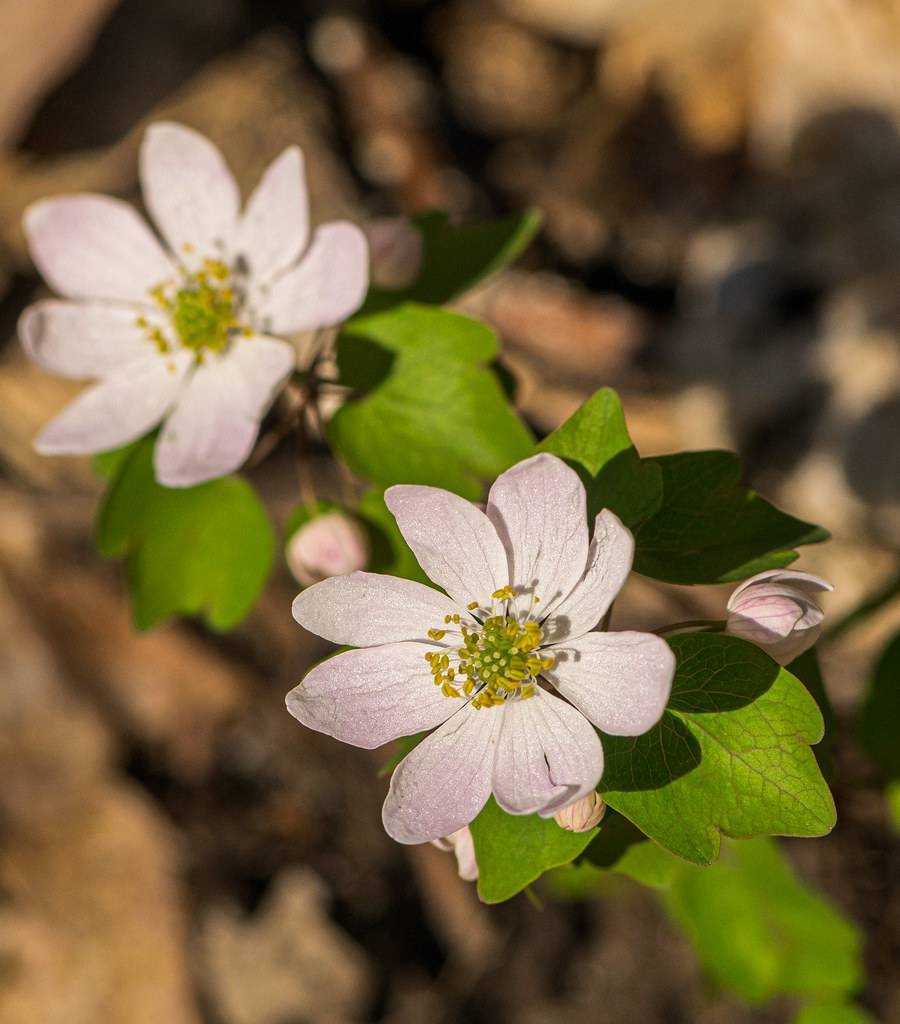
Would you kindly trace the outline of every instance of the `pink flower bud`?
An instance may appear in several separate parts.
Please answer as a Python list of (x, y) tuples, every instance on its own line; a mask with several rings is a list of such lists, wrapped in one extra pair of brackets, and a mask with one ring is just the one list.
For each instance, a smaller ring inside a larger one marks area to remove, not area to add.
[(555, 820), (560, 827), (569, 831), (578, 833), (588, 831), (598, 824), (605, 814), (607, 806), (598, 792), (592, 792), (566, 807), (555, 815)]
[(309, 586), (328, 577), (342, 575), (365, 568), (368, 561), (368, 546), (365, 534), (361, 527), (349, 517), (338, 511), (330, 511), (316, 517), (298, 528), (288, 541), (286, 551), (286, 560), (293, 575), (302, 586)]
[(820, 578), (803, 572), (790, 570), (769, 570), (744, 581), (732, 594), (727, 605), (727, 633), (747, 640), (761, 647), (779, 664), (787, 665), (814, 644), (820, 632), (824, 613), (812, 596), (820, 592), (833, 590), (832, 585)]
[(411, 283), (417, 276), (421, 267), (423, 251), (422, 234), (410, 221), (402, 217), (383, 217), (370, 221), (365, 227), (370, 249), (370, 271), (372, 283), (382, 288), (399, 289)]
[(459, 877), (466, 881), (475, 881), (478, 877), (478, 868), (476, 860), (472, 835), (468, 825), (446, 837), (432, 841), (432, 845), (445, 852), (453, 851), (456, 856)]

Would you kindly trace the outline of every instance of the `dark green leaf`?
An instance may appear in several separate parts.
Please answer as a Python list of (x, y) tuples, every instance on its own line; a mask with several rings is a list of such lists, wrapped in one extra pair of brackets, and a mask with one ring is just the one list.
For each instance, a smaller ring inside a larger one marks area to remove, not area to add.
[(735, 637), (695, 632), (674, 637), (669, 641), (679, 661), (668, 709), (655, 729), (637, 738), (603, 737), (606, 766), (600, 788), (607, 802), (665, 848), (697, 864), (710, 864), (718, 854), (721, 834), (737, 838), (776, 834), (805, 836), (824, 835), (834, 826), (834, 803), (809, 746), (822, 738), (822, 714), (804, 686), (756, 647)]
[(833, 743), (834, 737), (834, 712), (822, 678), (815, 646), (803, 653), (788, 666), (790, 672), (804, 684), (816, 702), (823, 716), (824, 728), (824, 737), (814, 748), (814, 753), (825, 778), (831, 780), (834, 773)]
[(490, 365), (497, 353), (496, 337), (485, 325), (437, 308), (404, 303), (387, 312), (351, 321), (340, 338), (337, 357), (342, 381), (358, 393), (336, 413), (329, 426), (329, 437), (353, 470), (384, 487), (397, 483), (417, 483), (445, 487), (472, 499), (480, 497), (484, 483), (529, 454), (533, 442), (526, 427), (512, 410)]
[(421, 271), (411, 285), (399, 290), (371, 289), (360, 315), (384, 310), (405, 301), (440, 305), (448, 302), (516, 259), (535, 235), (541, 224), (539, 211), (530, 210), (522, 214), (490, 222), (458, 226), (450, 223), (446, 213), (435, 211), (421, 215), (414, 222), (422, 236), (423, 247)]
[(882, 653), (874, 670), (862, 707), (860, 723), (860, 739), (867, 753), (881, 768), (891, 780), (900, 778), (900, 739), (897, 734), (900, 729), (900, 632), (892, 638)]
[(682, 871), (663, 900), (685, 931), (704, 965), (717, 982), (751, 1003), (760, 1003), (782, 994), (806, 996), (846, 995), (852, 993), (861, 981), (860, 936), (857, 929), (796, 877), (773, 840), (760, 840), (726, 845), (721, 860), (711, 868)]
[(662, 498), (662, 472), (652, 460), (641, 460), (629, 437), (620, 401), (615, 391), (605, 388), (595, 393), (569, 419), (538, 446), (538, 450), (552, 453), (562, 458), (578, 472), (586, 488), (588, 500), (588, 516), (591, 521), (602, 508), (609, 508), (631, 527), (652, 515), (659, 509)]
[(496, 903), (509, 899), (534, 881), (547, 870), (568, 863), (581, 853), (597, 833), (597, 828), (581, 833), (573, 833), (559, 827), (553, 819), (543, 819), (536, 815), (515, 816), (505, 813), (491, 797), (479, 815), (470, 825), (479, 870), (478, 891), (482, 901)]
[(406, 543), (385, 503), (383, 490), (373, 489), (365, 494), (358, 505), (358, 514), (366, 526), (370, 542), (370, 571), (414, 580), (433, 587), (431, 582), (422, 570), (412, 551)]
[(153, 438), (148, 438), (135, 448), (121, 466), (100, 509), (97, 540), (101, 555), (127, 558), (136, 626), (144, 630), (176, 614), (202, 614), (213, 629), (226, 630), (238, 623), (250, 610), (267, 578), (274, 554), (274, 535), (266, 513), (249, 483), (237, 477), (220, 478), (188, 489), (168, 489), (156, 484), (153, 468)]
[(635, 571), (654, 578), (678, 584), (709, 584), (737, 581), (767, 569), (784, 567), (796, 559), (795, 546), (828, 540), (828, 532), (778, 510), (755, 492), (740, 485), (740, 462), (731, 452), (707, 451), (664, 456), (651, 460), (662, 470), (663, 494), (661, 509), (636, 530)]

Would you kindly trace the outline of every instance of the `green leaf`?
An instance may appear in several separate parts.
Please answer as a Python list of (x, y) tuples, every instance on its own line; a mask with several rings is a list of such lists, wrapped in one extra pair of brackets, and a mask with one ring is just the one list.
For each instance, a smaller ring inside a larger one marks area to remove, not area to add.
[(741, 580), (766, 569), (784, 567), (799, 557), (793, 547), (828, 540), (828, 532), (784, 513), (751, 490), (740, 485), (740, 462), (734, 454), (722, 451), (686, 452), (652, 459), (662, 472), (663, 494), (661, 509), (636, 530), (635, 570), (650, 577), (678, 584), (711, 584)]
[(814, 747), (814, 754), (825, 778), (830, 781), (833, 777), (834, 771), (833, 744), (835, 723), (833, 709), (822, 678), (816, 649), (814, 646), (796, 658), (788, 667), (791, 673), (803, 683), (816, 702), (823, 716), (824, 728), (823, 739)]
[(900, 779), (900, 742), (897, 737), (900, 724), (900, 631), (891, 640), (883, 651), (874, 669), (862, 706), (859, 730), (861, 743), (869, 756), (876, 762), (890, 780)]
[(541, 216), (538, 210), (529, 210), (522, 214), (484, 223), (457, 226), (450, 223), (446, 213), (434, 211), (418, 216), (414, 222), (422, 236), (423, 248), (421, 269), (417, 278), (409, 286), (398, 290), (372, 288), (360, 313), (366, 315), (408, 301), (440, 305), (448, 302), (516, 259), (536, 234), (541, 224)]
[(603, 737), (606, 765), (600, 788), (607, 802), (665, 848), (694, 863), (709, 864), (718, 856), (721, 833), (736, 838), (770, 835), (818, 836), (827, 833), (836, 821), (833, 801), (809, 746), (823, 737), (822, 714), (804, 686), (785, 669), (780, 669), (762, 650), (740, 639), (724, 635), (699, 633), (676, 636), (669, 641), (679, 661), (668, 708), (659, 724), (640, 737)]
[(479, 870), (478, 893), (483, 902), (495, 903), (507, 900), (525, 888), (548, 870), (568, 863), (581, 853), (597, 833), (596, 828), (583, 833), (573, 833), (563, 829), (552, 819), (544, 819), (536, 815), (512, 816), (503, 811), (492, 797), (470, 826)]
[(704, 966), (717, 982), (751, 1003), (761, 1003), (781, 994), (809, 996), (843, 996), (854, 991), (861, 981), (860, 937), (857, 928), (796, 877), (775, 843), (768, 839), (726, 845), (720, 862), (708, 869), (684, 871), (663, 898), (670, 912), (686, 932)]
[(153, 437), (141, 442), (123, 462), (108, 491), (99, 515), (97, 542), (101, 555), (127, 559), (137, 627), (144, 630), (176, 614), (202, 614), (211, 628), (224, 631), (234, 626), (249, 612), (267, 578), (274, 557), (274, 536), (264, 508), (249, 483), (237, 477), (220, 478), (191, 488), (169, 489), (156, 484), (153, 467)]
[(338, 411), (329, 424), (329, 437), (354, 471), (384, 487), (397, 483), (418, 483), (444, 487), (473, 499), (480, 497), (484, 483), (529, 454), (534, 441), (509, 404), (490, 364), (497, 354), (497, 338), (486, 325), (437, 308), (405, 303), (381, 314), (355, 318), (346, 327), (338, 342), (338, 361), (342, 383), (354, 388), (357, 394)]
[(580, 476), (587, 492), (589, 522), (604, 508), (612, 509), (630, 528), (652, 515), (660, 508), (663, 491), (661, 470), (652, 460), (641, 460), (629, 437), (619, 397), (613, 389), (605, 388), (596, 392), (564, 423), (538, 446), (538, 450), (552, 453), (564, 459)]
[(649, 839), (627, 819), (614, 811), (608, 811), (601, 823), (599, 833), (587, 848), (583, 858), (596, 867), (614, 871), (627, 876), (643, 885), (656, 889), (668, 888), (681, 870), (685, 868), (685, 862)]
[(412, 551), (406, 543), (384, 501), (384, 491), (374, 487), (364, 495), (358, 506), (358, 514), (367, 529), (370, 543), (370, 571), (414, 580), (433, 587), (432, 581), (425, 575)]
[(885, 795), (888, 807), (890, 821), (895, 831), (900, 835), (900, 781), (892, 781), (886, 788)]
[(92, 458), (92, 466), (96, 474), (104, 480), (111, 480), (116, 476), (124, 463), (141, 442), (140, 440), (119, 448), (96, 454)]
[(846, 1002), (839, 1003), (819, 1004), (806, 1007), (794, 1018), (793, 1024), (877, 1024), (874, 1018), (860, 1007)]

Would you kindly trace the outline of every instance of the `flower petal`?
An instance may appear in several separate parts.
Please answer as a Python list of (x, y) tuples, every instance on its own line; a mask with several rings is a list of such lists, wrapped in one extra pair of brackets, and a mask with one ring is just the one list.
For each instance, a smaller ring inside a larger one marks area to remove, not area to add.
[(497, 708), (477, 710), (467, 703), (432, 734), (424, 739), (394, 770), (382, 815), (386, 832), (398, 842), (406, 844), (422, 843), (447, 836), (468, 824), (477, 816), (490, 795), (494, 751), (502, 719)]
[(148, 292), (151, 288), (172, 277), (175, 271), (171, 261), (144, 221), (132, 207), (121, 200), (99, 195), (83, 194), (44, 199), (29, 206), (24, 214), (23, 225), (32, 258), (41, 275), (54, 290), (69, 298), (78, 298), (149, 302)]
[[(755, 597), (751, 593), (747, 593), (737, 609), (729, 611), (727, 619), (727, 630), (731, 634), (761, 645), (777, 642), (789, 636), (808, 611), (808, 604), (796, 595), (762, 594)], [(824, 613), (817, 609), (820, 622)]]
[(492, 788), (498, 804), (510, 814), (528, 814), (538, 812), (548, 817), (595, 789), (603, 770), (603, 753), (599, 737), (591, 724), (578, 710), (544, 690), (538, 690), (531, 699), (510, 701), (503, 707), (503, 721), (494, 762)]
[(728, 611), (732, 609), (740, 595), (752, 587), (756, 587), (760, 584), (765, 584), (767, 588), (771, 585), (784, 586), (785, 592), (789, 595), (792, 588), (799, 589), (809, 596), (822, 591), (830, 592), (835, 588), (827, 581), (817, 576), (799, 570), (781, 569), (773, 569), (758, 574), (742, 582), (731, 594), (727, 604)]
[[(307, 630), (336, 644), (363, 647), (407, 640), (427, 641), (428, 629), (445, 628), (444, 616), (458, 613), (458, 608), (450, 599), (436, 590), (414, 581), (364, 572), (354, 572), (348, 575), (329, 578), (306, 589), (294, 599), (293, 616)], [(472, 620), (463, 614), (462, 621), (474, 626)]]
[(204, 361), (192, 374), (157, 443), (154, 457), (157, 480), (167, 487), (185, 487), (228, 474), (238, 468), (250, 454), (258, 434), (261, 420), (279, 387), (294, 365), (294, 353), (290, 346), (279, 340), (258, 336), (237, 339), (229, 351), (218, 356), (207, 353)]
[(595, 519), (594, 535), (588, 553), (586, 571), (570, 593), (557, 604), (543, 626), (545, 641), (553, 643), (572, 637), (579, 637), (595, 627), (603, 619), (625, 582), (631, 570), (634, 551), (634, 540), (632, 534), (610, 510), (602, 510)]
[(350, 222), (337, 221), (326, 224), (316, 230), (310, 247), (298, 263), (259, 291), (254, 301), (257, 321), (267, 333), (288, 334), (335, 325), (345, 319), (359, 307), (365, 296), (368, 284), (368, 252), (365, 237), (361, 230)]
[(661, 717), (669, 697), (675, 670), (675, 656), (665, 641), (655, 635), (636, 632), (590, 633), (559, 646), (552, 646), (546, 649), (556, 660), (555, 667), (544, 674), (554, 687), (600, 729), (612, 735), (634, 736), (648, 731)]
[(145, 356), (157, 353), (156, 345), (148, 339), (146, 328), (137, 325), (138, 316), (144, 317), (151, 327), (165, 330), (167, 325), (163, 315), (149, 309), (137, 311), (133, 306), (107, 304), (98, 302), (74, 302), (55, 300), (42, 300), (26, 308), (19, 319), (18, 330), (24, 350), (33, 361), (50, 372), (69, 378), (101, 378), (111, 375), (124, 366)]
[(435, 487), (415, 485), (396, 485), (385, 491), (385, 501), (405, 539), (428, 577), (444, 589), (454, 601), (463, 608), (474, 601), (481, 606), (490, 605), (491, 595), (509, 583), (507, 560), (502, 543), (490, 521), (476, 506), (455, 494)]
[(291, 714), (306, 726), (356, 746), (371, 749), (397, 738), (433, 728), (446, 720), (461, 706), (455, 699), (444, 697), (434, 684), (424, 655), (429, 649), (427, 645), (415, 643), (398, 643), (340, 653), (320, 663), (286, 696), (286, 704)]
[(35, 441), (35, 447), (41, 454), (90, 454), (114, 449), (141, 437), (158, 423), (177, 399), (193, 357), (187, 351), (164, 357), (155, 351), (122, 368), (98, 384), (84, 392), (69, 405), (44, 429)]
[(238, 187), (222, 155), (209, 139), (194, 130), (172, 122), (156, 122), (147, 129), (140, 149), (140, 172), (144, 201), (152, 217), (174, 254), (189, 267), (196, 267), (206, 258), (226, 256), (236, 223), (240, 202)]
[(560, 459), (552, 455), (541, 453), (515, 465), (500, 476), (493, 485), (488, 498), (487, 513), (506, 549), (512, 586), (540, 596), (541, 604), (537, 614), (544, 615), (552, 610), (572, 589), (584, 573), (588, 554), (588, 539), (585, 490), (577, 474)]
[(264, 282), (296, 261), (307, 245), (309, 228), (308, 219), (308, 199), (305, 181), (303, 156), (299, 148), (292, 145), (269, 165), (251, 196), (237, 225), (232, 251), (233, 256), (244, 259), (251, 278), (258, 282)]

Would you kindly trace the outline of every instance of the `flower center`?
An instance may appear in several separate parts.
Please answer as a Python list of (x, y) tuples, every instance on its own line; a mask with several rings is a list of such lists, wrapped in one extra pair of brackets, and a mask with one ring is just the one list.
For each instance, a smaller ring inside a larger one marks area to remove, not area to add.
[[(222, 260), (206, 259), (196, 272), (183, 271), (180, 282), (167, 281), (153, 288), (150, 294), (157, 306), (168, 316), (180, 345), (197, 353), (197, 362), (202, 362), (204, 352), (220, 352), (224, 350), (235, 333), (252, 334), (251, 330), (237, 319), (237, 311), (240, 304), (232, 283), (231, 272)], [(137, 321), (163, 354), (170, 351), (170, 345), (162, 331), (142, 317)]]
[[(526, 699), (535, 694), (538, 674), (554, 666), (553, 657), (540, 657), (538, 652), (542, 641), (542, 631), (539, 622), (529, 619), (523, 622), (509, 613), (508, 603), (516, 598), (512, 587), (505, 587), (492, 594), (492, 612), (481, 621), (478, 614), (486, 611), (476, 603), (469, 606), (480, 626), (474, 629), (461, 622), (459, 614), (445, 616), (445, 629), (431, 629), (428, 633), (430, 640), (441, 641), (450, 633), (459, 635), (461, 643), (442, 651), (431, 651), (424, 654), (433, 675), (435, 685), (439, 685), (444, 696), (454, 698), (469, 697), (475, 709), (500, 705), (514, 697)], [(501, 602), (500, 610), (496, 610), (495, 602)]]

